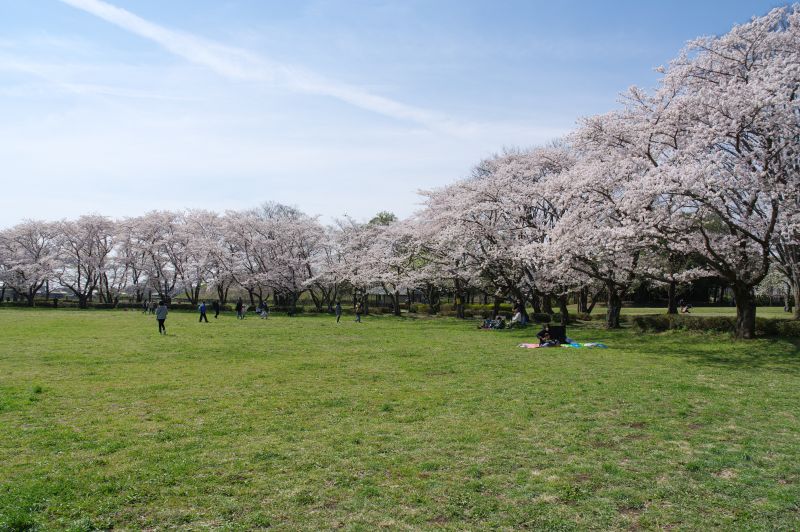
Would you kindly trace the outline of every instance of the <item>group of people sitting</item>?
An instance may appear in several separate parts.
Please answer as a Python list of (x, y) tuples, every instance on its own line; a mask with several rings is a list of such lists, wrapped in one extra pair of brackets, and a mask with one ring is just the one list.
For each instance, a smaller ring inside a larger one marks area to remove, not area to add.
[[(571, 342), (566, 337), (566, 326), (552, 326), (546, 323), (536, 336), (539, 340), (539, 347), (555, 347)], [(495, 330), (525, 326), (526, 321), (521, 311), (518, 309), (510, 323), (507, 324), (503, 316), (497, 314), (492, 318), (484, 319), (482, 323), (478, 328), (483, 329), (491, 329)]]
[(506, 320), (501, 314), (495, 313), (493, 318), (488, 318), (483, 320), (482, 324), (477, 327), (481, 329), (495, 329), (516, 328), (525, 326), (527, 323), (527, 318), (521, 308), (517, 307), (513, 316), (507, 324)]

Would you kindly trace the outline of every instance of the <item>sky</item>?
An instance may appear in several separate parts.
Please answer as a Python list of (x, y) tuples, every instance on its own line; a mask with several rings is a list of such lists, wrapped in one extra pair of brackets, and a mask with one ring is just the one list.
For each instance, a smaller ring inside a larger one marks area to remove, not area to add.
[(9, 227), (27, 218), (54, 220), (95, 212), (113, 217), (137, 216), (155, 209), (246, 209), (270, 200), (293, 205), (328, 222), (345, 214), (364, 221), (383, 209), (405, 217), (421, 207), (417, 190), (439, 187), (466, 176), (481, 159), (508, 148), (541, 145), (570, 132), (582, 117), (618, 108), (618, 96), (632, 85), (653, 88), (659, 78), (654, 69), (669, 62), (691, 38), (722, 33), (782, 3), (756, 0), (491, 1), (443, 0), (351, 1), (215, 0), (0, 0), (0, 227)]

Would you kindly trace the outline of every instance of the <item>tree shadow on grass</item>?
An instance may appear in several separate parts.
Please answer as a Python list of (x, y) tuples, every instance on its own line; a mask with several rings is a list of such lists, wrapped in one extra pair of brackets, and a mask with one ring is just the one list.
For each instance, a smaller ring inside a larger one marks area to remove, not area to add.
[(705, 366), (739, 369), (754, 369), (776, 371), (783, 373), (800, 374), (800, 338), (762, 338), (754, 340), (735, 340), (725, 335), (706, 335), (684, 334), (679, 340), (656, 334), (652, 342), (648, 342), (647, 350), (650, 354), (658, 356), (674, 356), (682, 358), (693, 364)]

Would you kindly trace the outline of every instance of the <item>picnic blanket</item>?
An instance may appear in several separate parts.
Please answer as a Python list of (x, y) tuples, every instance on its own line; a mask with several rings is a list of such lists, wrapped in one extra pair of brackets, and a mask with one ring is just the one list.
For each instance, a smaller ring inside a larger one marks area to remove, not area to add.
[[(604, 349), (609, 347), (603, 343), (595, 342), (591, 342), (582, 344), (575, 342), (571, 342), (573, 343), (561, 344), (560, 347), (565, 348), (600, 348)], [(522, 343), (517, 346), (528, 349), (545, 348), (549, 346), (542, 346), (537, 343)]]

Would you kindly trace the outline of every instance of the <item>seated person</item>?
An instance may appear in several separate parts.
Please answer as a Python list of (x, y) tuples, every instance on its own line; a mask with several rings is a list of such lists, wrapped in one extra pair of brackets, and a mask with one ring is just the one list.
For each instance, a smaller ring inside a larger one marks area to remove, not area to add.
[(522, 313), (518, 309), (511, 320), (511, 324), (510, 322), (509, 327), (510, 328), (522, 327), (524, 324), (524, 319)]
[(681, 313), (690, 313), (690, 312), (693, 307), (691, 303), (687, 303), (681, 306)]
[(506, 323), (502, 316), (498, 315), (494, 315), (494, 317), (490, 319), (484, 319), (482, 325), (479, 325), (478, 328), (485, 329), (502, 329), (506, 328)]
[(552, 347), (559, 346), (560, 344), (559, 340), (553, 335), (551, 333), (549, 324), (545, 324), (543, 328), (537, 335), (539, 342), (540, 347)]

